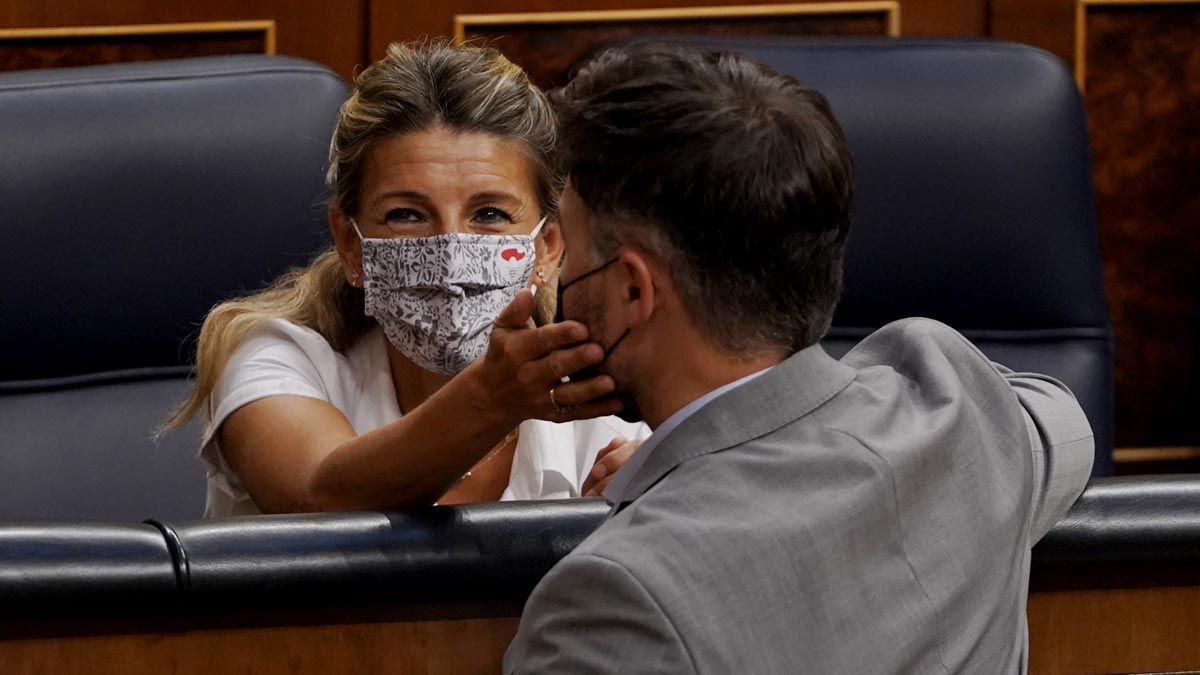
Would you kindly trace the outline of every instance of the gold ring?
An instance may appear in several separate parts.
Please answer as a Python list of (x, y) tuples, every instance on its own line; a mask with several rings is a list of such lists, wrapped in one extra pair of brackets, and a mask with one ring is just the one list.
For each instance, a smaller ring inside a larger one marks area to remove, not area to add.
[(570, 411), (574, 409), (574, 406), (566, 406), (558, 404), (555, 395), (557, 386), (549, 391), (550, 398), (556, 412), (561, 413)]

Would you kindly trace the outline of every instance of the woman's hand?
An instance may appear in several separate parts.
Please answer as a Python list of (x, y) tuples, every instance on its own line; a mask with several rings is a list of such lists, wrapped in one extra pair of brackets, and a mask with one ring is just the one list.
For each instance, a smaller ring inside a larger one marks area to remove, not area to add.
[(605, 355), (600, 345), (584, 341), (588, 338), (587, 326), (574, 320), (531, 328), (529, 323), (534, 307), (533, 295), (527, 290), (522, 290), (497, 318), (486, 354), (463, 371), (462, 375), (474, 381), (477, 391), (477, 413), (492, 418), (498, 417), (513, 426), (532, 418), (561, 422), (616, 414), (623, 404), (611, 395), (616, 387), (610, 375), (603, 375), (579, 382), (562, 383), (562, 377), (602, 361)]
[(617, 471), (642, 444), (641, 438), (629, 441), (619, 436), (614, 438), (598, 453), (596, 462), (585, 480), (581, 491), (584, 497), (600, 496), (608, 486)]

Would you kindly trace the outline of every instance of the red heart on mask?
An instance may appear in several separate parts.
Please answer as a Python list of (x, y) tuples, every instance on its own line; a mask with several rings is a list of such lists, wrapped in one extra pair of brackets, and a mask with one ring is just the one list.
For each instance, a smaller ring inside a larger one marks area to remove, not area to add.
[(511, 262), (512, 261), (520, 261), (527, 255), (522, 251), (515, 248), (509, 248), (503, 250), (500, 255), (503, 260)]

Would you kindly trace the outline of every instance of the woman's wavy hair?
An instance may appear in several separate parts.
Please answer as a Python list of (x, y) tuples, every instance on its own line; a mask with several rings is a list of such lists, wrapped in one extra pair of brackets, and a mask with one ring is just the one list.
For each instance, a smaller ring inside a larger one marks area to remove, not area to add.
[[(440, 41), (390, 44), (385, 56), (355, 77), (353, 93), (342, 106), (330, 147), (326, 183), (331, 192), (330, 209), (357, 216), (365, 161), (376, 142), (385, 137), (441, 126), (457, 131), (484, 132), (506, 140), (516, 140), (527, 156), (543, 214), (555, 213), (562, 182), (555, 159), (556, 117), (547, 99), (523, 71), (493, 48)], [(164, 423), (160, 433), (185, 425), (204, 406), (232, 354), (256, 326), (271, 318), (281, 318), (318, 331), (336, 351), (346, 351), (376, 324), (364, 314), (364, 290), (347, 283), (336, 248), (331, 246), (306, 266), (285, 273), (260, 292), (221, 303), (211, 310), (202, 325), (197, 346), (193, 389)], [(553, 308), (545, 305), (537, 309), (540, 318), (552, 315)], [(552, 298), (554, 293), (538, 293), (541, 298)]]

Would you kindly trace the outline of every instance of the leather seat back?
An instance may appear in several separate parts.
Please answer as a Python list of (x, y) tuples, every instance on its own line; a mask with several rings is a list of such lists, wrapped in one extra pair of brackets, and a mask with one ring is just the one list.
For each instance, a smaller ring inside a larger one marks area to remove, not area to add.
[(258, 288), (291, 265), (302, 264), (329, 239), (325, 225), (323, 175), (331, 131), (347, 90), (340, 78), (320, 65), (286, 57), (236, 56), (0, 74), (0, 201), (4, 206), (0, 275), (5, 300), (0, 307), (0, 391), (0, 518), (92, 518), (199, 517), (204, 503), (204, 471), (197, 457), (197, 425), (152, 444), (151, 433), (185, 393), (195, 337), (206, 311), (222, 299)]
[(1090, 160), (1083, 107), (1073, 77), (1060, 60), (1033, 47), (987, 40), (765, 39), (680, 38), (675, 42), (736, 51), (792, 76), (826, 95), (848, 138), (855, 162), (854, 219), (847, 252), (844, 295), (825, 346), (836, 357), (878, 327), (905, 316), (927, 316), (960, 330), (994, 360), (1015, 369), (1039, 372), (1059, 378), (1075, 392), (1096, 435), (1095, 474), (1111, 474), (1112, 338), (1104, 296), (1092, 198)]

